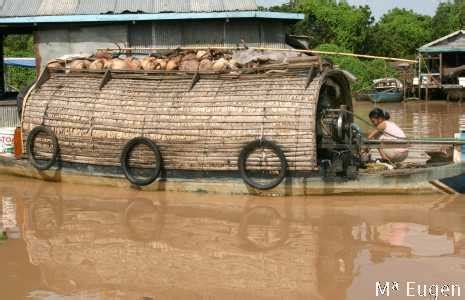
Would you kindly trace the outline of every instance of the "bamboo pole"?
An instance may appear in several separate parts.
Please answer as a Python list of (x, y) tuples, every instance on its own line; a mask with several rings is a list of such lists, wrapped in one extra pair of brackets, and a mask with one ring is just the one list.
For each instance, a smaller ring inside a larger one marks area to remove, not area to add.
[[(341, 52), (325, 51), (315, 50), (311, 49), (307, 50), (294, 49), (278, 48), (254, 47), (195, 47), (183, 48), (181, 47), (174, 50), (206, 50), (210, 49), (217, 50), (247, 50), (247, 49), (263, 51), (293, 52), (313, 54), (321, 54), (354, 57), (372, 59), (380, 59), (388, 61), (394, 61), (412, 63), (417, 63), (417, 61), (413, 60), (398, 58), (378, 56), (359, 54)], [(155, 51), (159, 50), (168, 51), (174, 49), (162, 48), (101, 48), (97, 51), (121, 51), (125, 52), (148, 51)]]
[(421, 101), (422, 98), (421, 91), (422, 80), (421, 75), (421, 68), (422, 70), (421, 61), (422, 57), (421, 54), (418, 54), (418, 86), (418, 97)]

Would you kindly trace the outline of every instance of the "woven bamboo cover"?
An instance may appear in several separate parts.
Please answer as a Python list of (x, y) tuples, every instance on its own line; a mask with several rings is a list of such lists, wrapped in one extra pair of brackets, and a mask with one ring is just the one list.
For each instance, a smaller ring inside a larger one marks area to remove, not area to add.
[(228, 76), (212, 76), (200, 79), (192, 88), (192, 77), (168, 77), (163, 79), (147, 76), (115, 76), (100, 90), (103, 74), (76, 74), (52, 73), (50, 78), (26, 99), (22, 124), (24, 140), (35, 126), (44, 125), (50, 127), (58, 137), (62, 161), (97, 165), (119, 166), (122, 148), (132, 138), (142, 136), (152, 139), (161, 149), (165, 168), (180, 170), (236, 170), (239, 153), (245, 144), (257, 139), (266, 139), (276, 142), (284, 150), (291, 171), (309, 171), (317, 168), (316, 155), (315, 118), (321, 80), (318, 76), (307, 89), (307, 72), (292, 72), (283, 74)]

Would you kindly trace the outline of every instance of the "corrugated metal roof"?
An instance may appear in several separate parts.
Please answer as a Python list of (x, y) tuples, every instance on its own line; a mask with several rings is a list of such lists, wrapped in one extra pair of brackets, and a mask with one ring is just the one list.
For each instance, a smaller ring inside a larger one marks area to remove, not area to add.
[(460, 52), (465, 52), (465, 48), (455, 48), (437, 47), (432, 47), (428, 48), (420, 48), (419, 51), (421, 53), (443, 53)]
[[(80, 0), (79, 6), (76, 9), (76, 14), (82, 15), (87, 14), (99, 14), (103, 12), (112, 12), (116, 10), (116, 1), (107, 1), (87, 0)], [(27, 1), (25, 0), (20, 0), (23, 1)]]
[(132, 13), (145, 13), (149, 14), (160, 13), (215, 12), (238, 11), (252, 11), (259, 10), (255, 0), (62, 0), (58, 1), (54, 0), (0, 0), (0, 17), (42, 16), (73, 15), (117, 14)]
[(458, 30), (446, 36), (440, 38), (427, 44), (422, 46), (421, 48), (426, 48), (430, 47), (435, 46), (451, 38), (455, 37), (459, 35), (463, 35), (465, 34), (465, 30)]
[[(129, 47), (134, 48), (159, 48), (174, 49), (180, 47), (185, 47), (187, 48), (196, 46), (211, 47), (234, 47), (242, 40), (246, 41), (247, 45), (255, 47), (280, 48), (287, 48), (285, 41), (285, 28), (282, 22), (266, 22), (246, 19), (240, 20), (235, 19), (228, 22), (214, 19), (208, 20), (185, 22), (174, 21), (130, 24), (128, 32), (129, 42)], [(145, 50), (138, 50), (143, 53), (150, 52)]]
[(465, 30), (459, 30), (441, 38), (427, 44), (418, 49), (421, 52), (465, 52)]
[(3, 17), (0, 16), (0, 24), (14, 26), (19, 24), (24, 25), (24, 24), (75, 23), (82, 23), (87, 22), (91, 23), (100, 22), (128, 22), (151, 21), (182, 20), (222, 19), (242, 18), (263, 19), (273, 19), (284, 20), (292, 22), (304, 19), (304, 14), (288, 13), (261, 11), (232, 11), (230, 12), (200, 12), (178, 13), (134, 14), (115, 14), (81, 15), (68, 15), (46, 16)]
[(0, 105), (0, 127), (7, 128), (13, 128), (18, 126), (19, 124), (19, 120), (18, 113), (16, 105)]
[(31, 15), (38, 12), (40, 8), (41, 4), (41, 0), (30, 0), (25, 3), (27, 1), (18, 0), (20, 1), (4, 0), (4, 4), (1, 8), (0, 13), (1, 16), (14, 16), (16, 12), (21, 12), (20, 16), (21, 15)]

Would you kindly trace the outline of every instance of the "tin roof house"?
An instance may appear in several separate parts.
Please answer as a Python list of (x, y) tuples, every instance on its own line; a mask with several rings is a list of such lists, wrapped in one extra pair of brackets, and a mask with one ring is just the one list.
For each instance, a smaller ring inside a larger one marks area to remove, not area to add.
[(449, 99), (454, 98), (458, 100), (461, 98), (465, 99), (465, 30), (459, 30), (423, 46), (418, 49), (419, 53), (419, 72), (421, 80), (419, 82), (419, 89), (433, 92), (438, 92)]
[(299, 14), (259, 11), (255, 0), (69, 0), (62, 1), (50, 0), (0, 0), (0, 27), (3, 34), (23, 32), (33, 32), (35, 37), (36, 55), (39, 65), (43, 66), (48, 60), (67, 54), (90, 53), (99, 48), (115, 48), (115, 45), (130, 47), (162, 47), (170, 48), (195, 46), (233, 46), (243, 40), (248, 44), (269, 47), (283, 47), (285, 43), (286, 25), (304, 18)]
[[(275, 47), (285, 47), (286, 29), (287, 25), (305, 18), (300, 14), (261, 11), (254, 0), (60, 0), (0, 0), (0, 42), (7, 34), (34, 34), (35, 53), (37, 72), (52, 59), (69, 54), (90, 54), (101, 48), (129, 47), (134, 48), (171, 48), (197, 46), (235, 46), (242, 40), (252, 46)], [(0, 52), (0, 66), (3, 66), (3, 56)], [(0, 81), (0, 88), (4, 86)]]

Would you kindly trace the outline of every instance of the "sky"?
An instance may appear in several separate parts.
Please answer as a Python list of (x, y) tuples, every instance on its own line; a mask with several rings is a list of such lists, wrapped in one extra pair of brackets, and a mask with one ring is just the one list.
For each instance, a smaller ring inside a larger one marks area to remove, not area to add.
[[(437, 7), (441, 0), (348, 0), (349, 3), (355, 5), (363, 5), (368, 4), (371, 8), (375, 17), (378, 19), (380, 17), (386, 12), (394, 7), (398, 7), (411, 9), (419, 13), (433, 15)], [(280, 4), (285, 3), (290, 1), (282, 0), (257, 0), (258, 4), (263, 6)]]

